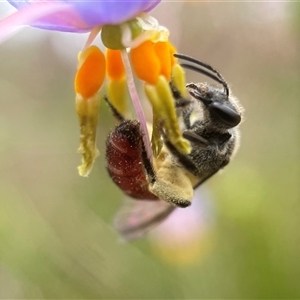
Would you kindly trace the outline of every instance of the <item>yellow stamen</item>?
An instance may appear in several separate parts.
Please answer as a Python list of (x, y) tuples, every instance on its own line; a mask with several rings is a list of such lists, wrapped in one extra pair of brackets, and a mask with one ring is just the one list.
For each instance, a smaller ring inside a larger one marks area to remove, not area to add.
[(105, 77), (105, 59), (104, 55), (99, 48), (95, 46), (91, 46), (80, 54), (79, 57), (78, 71), (77, 71), (74, 84), (76, 93), (81, 95), (85, 99), (91, 98), (96, 92), (98, 92), (102, 85)]
[(82, 176), (88, 176), (93, 166), (95, 160), (99, 153), (98, 149), (96, 147), (96, 134), (100, 101), (100, 98), (98, 92), (101, 87), (105, 77), (105, 59), (104, 55), (99, 48), (95, 46), (91, 46), (78, 55), (78, 70), (75, 79), (76, 103), (76, 111), (78, 116), (80, 128), (80, 142), (79, 151), (82, 155), (82, 165), (78, 167), (79, 173)]
[[(159, 105), (157, 105), (160, 101), (156, 92), (156, 91), (151, 90), (152, 88), (149, 84), (148, 88), (148, 92), (152, 93), (152, 96), (149, 98), (152, 105), (153, 113), (152, 129), (151, 144), (153, 155), (154, 157), (158, 157), (162, 149), (163, 145), (163, 140), (161, 136), (161, 129), (163, 126), (163, 121), (162, 119), (159, 111), (156, 110), (160, 108)], [(146, 85), (145, 88), (146, 90)]]
[(118, 112), (125, 116), (127, 111), (127, 86), (126, 79), (124, 76), (122, 79), (118, 80), (110, 81), (108, 84), (108, 98), (112, 105), (116, 108)]
[(79, 175), (85, 177), (87, 177), (91, 171), (95, 160), (99, 154), (99, 152), (96, 146), (96, 133), (98, 120), (98, 116), (100, 100), (99, 95), (96, 94), (94, 97), (88, 99), (84, 99), (79, 95), (77, 93), (76, 100), (76, 109), (79, 121), (80, 129), (80, 144), (78, 152), (82, 154), (82, 165), (78, 167)]
[(174, 85), (179, 91), (182, 97), (186, 97), (187, 96), (186, 83), (185, 77), (185, 73), (183, 69), (179, 64), (175, 64), (172, 68), (172, 82)]
[[(188, 141), (183, 138), (179, 126), (175, 108), (174, 101), (168, 82), (164, 76), (159, 76), (157, 84), (154, 87), (153, 85), (145, 84), (145, 92), (153, 107), (153, 114), (157, 114), (156, 115), (153, 120), (158, 124), (153, 124), (153, 128), (155, 131), (156, 125), (159, 129), (159, 125), (163, 127), (167, 136), (170, 141), (179, 152), (186, 154), (190, 153), (191, 147)], [(155, 145), (153, 145), (153, 150), (158, 149), (160, 141), (156, 138)], [(162, 124), (158, 123), (162, 122)]]

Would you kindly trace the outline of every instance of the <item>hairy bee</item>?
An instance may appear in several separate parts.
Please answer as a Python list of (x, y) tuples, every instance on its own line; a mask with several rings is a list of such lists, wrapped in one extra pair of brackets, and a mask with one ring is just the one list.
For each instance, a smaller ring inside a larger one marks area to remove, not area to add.
[(111, 178), (124, 193), (131, 197), (143, 201), (132, 201), (130, 209), (127, 205), (117, 215), (115, 225), (126, 239), (136, 238), (142, 235), (163, 220), (177, 207), (186, 207), (190, 205), (195, 189), (229, 163), (238, 146), (239, 136), (237, 125), (241, 122), (243, 110), (237, 99), (233, 97), (229, 88), (222, 75), (212, 67), (198, 60), (182, 54), (177, 54), (173, 56), (186, 61), (182, 66), (207, 76), (219, 83), (223, 87), (219, 88), (208, 83), (189, 83), (186, 87), (190, 95), (190, 99), (184, 99), (175, 87), (170, 83), (173, 93), (174, 103), (180, 122), (183, 137), (190, 141), (192, 146), (191, 154), (186, 155), (182, 154), (172, 145), (167, 135), (163, 133), (164, 146), (160, 155), (151, 162), (147, 156), (140, 126), (138, 120), (127, 120), (107, 101), (114, 115), (120, 123), (107, 138), (106, 149), (107, 170)]

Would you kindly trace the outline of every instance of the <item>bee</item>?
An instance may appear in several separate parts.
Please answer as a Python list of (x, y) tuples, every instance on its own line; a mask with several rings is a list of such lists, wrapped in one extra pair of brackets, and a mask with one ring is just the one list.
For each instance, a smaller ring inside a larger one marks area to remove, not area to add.
[(209, 65), (198, 60), (183, 54), (174, 54), (174, 56), (184, 61), (181, 66), (206, 76), (219, 83), (220, 87), (207, 83), (188, 83), (186, 86), (190, 99), (183, 98), (177, 89), (170, 83), (174, 99), (174, 103), (182, 132), (183, 137), (191, 143), (191, 152), (187, 155), (183, 154), (176, 149), (166, 134), (162, 131), (164, 147), (158, 157), (151, 162), (147, 155), (139, 122), (138, 120), (126, 120), (106, 98), (113, 114), (120, 123), (108, 136), (106, 144), (106, 152), (107, 170), (114, 183), (127, 195), (141, 201), (131, 201), (130, 208), (127, 203), (118, 213), (115, 220), (115, 227), (126, 240), (140, 237), (162, 221), (177, 207), (185, 208), (191, 205), (194, 190), (228, 164), (239, 146), (239, 135), (238, 126), (242, 119), (243, 109), (236, 98), (232, 94), (226, 82), (220, 73)]

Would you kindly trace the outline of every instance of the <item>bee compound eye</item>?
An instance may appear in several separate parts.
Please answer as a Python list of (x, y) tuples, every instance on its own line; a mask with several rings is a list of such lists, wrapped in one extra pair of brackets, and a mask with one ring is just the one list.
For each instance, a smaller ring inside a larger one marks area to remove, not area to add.
[(214, 102), (210, 104), (209, 109), (210, 113), (221, 122), (228, 126), (233, 127), (239, 124), (241, 120), (241, 116), (233, 109), (225, 104), (223, 104), (219, 102)]

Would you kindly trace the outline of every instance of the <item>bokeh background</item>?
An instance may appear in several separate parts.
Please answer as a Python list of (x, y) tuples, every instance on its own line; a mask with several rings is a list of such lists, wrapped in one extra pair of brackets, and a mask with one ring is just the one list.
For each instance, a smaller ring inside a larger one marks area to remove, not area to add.
[[(220, 70), (245, 108), (245, 119), (241, 127), (242, 138), (240, 150), (232, 163), (220, 174), (211, 179), (197, 191), (197, 199), (191, 208), (179, 211), (145, 238), (131, 243), (121, 243), (111, 224), (115, 213), (122, 202), (123, 195), (113, 184), (106, 173), (104, 155), (100, 156), (89, 179), (79, 177), (76, 167), (81, 162), (77, 152), (79, 132), (74, 106), (73, 78), (76, 70), (77, 53), (86, 39), (86, 35), (47, 32), (31, 28), (25, 28), (0, 46), (0, 298), (148, 299), (231, 298), (300, 298), (300, 194), (299, 190), (300, 82), (299, 70), (300, 4), (287, 2), (164, 2), (154, 10), (153, 15), (171, 31), (171, 39), (180, 51), (205, 61)], [(103, 155), (107, 133), (114, 127), (114, 121), (104, 103), (101, 108), (98, 138), (98, 147)], [(13, 8), (1, 0), (0, 5), (1, 17), (13, 12)], [(201, 75), (188, 72), (188, 81), (205, 81)]]

